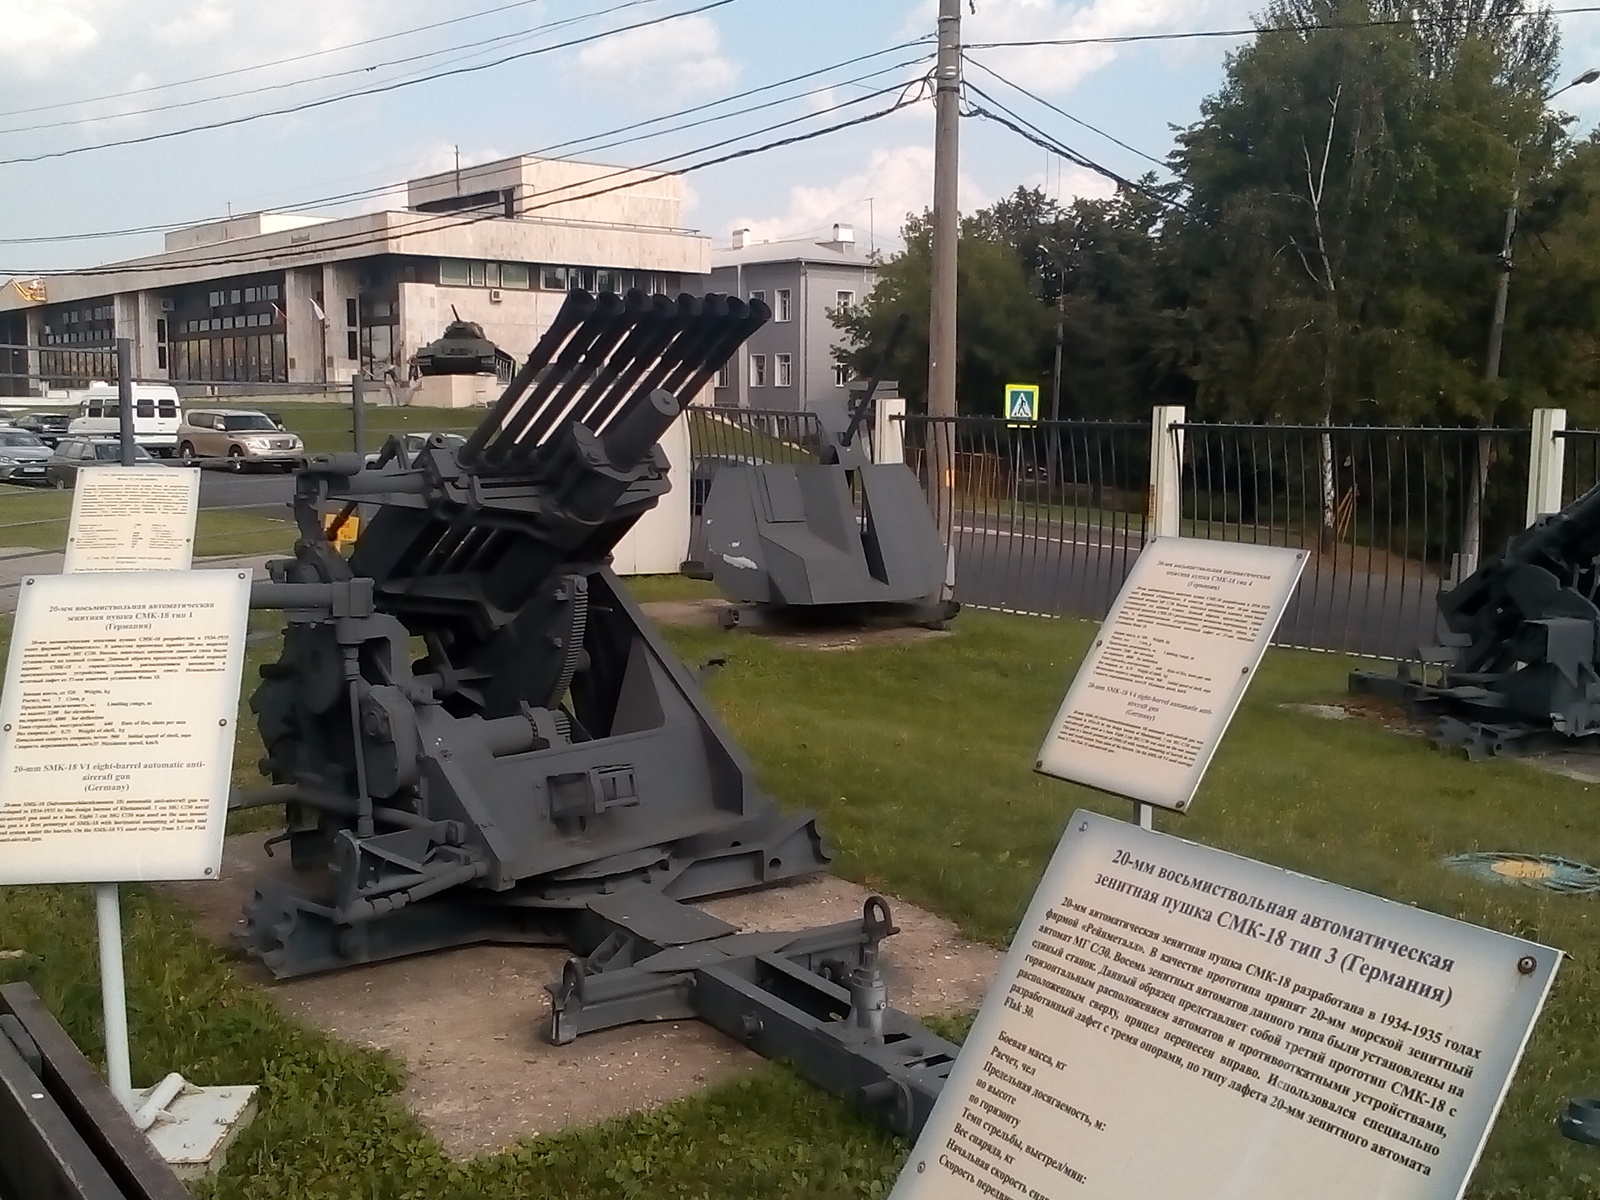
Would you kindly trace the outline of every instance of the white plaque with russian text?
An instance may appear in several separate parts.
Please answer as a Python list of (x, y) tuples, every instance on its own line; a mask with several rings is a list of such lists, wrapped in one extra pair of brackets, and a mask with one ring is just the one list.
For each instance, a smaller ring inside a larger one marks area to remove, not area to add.
[(199, 491), (199, 471), (149, 467), (100, 466), (78, 470), (63, 572), (97, 571), (186, 570), (191, 566)]
[(1186, 810), (1286, 607), (1305, 562), (1305, 551), (1258, 545), (1180, 538), (1157, 538), (1144, 548), (1072, 683), (1039, 752), (1036, 770), (1147, 803), (1178, 810)]
[(1074, 815), (890, 1200), (1119, 1200), (1182, 1197), (1186, 1200), (1459, 1200), (1559, 965), (1559, 951), (1080, 810)]
[(214, 878), (220, 865), (249, 602), (250, 572), (211, 570), (89, 573), (27, 577), (22, 582), (0, 707), (0, 884), (102, 882)]

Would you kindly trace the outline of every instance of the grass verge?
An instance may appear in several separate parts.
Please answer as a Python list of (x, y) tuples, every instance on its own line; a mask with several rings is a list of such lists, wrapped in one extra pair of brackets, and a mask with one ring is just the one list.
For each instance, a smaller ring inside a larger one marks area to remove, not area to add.
[[(201, 1081), (262, 1081), (263, 1114), (209, 1194), (246, 1197), (574, 1196), (851, 1197), (883, 1194), (905, 1148), (777, 1067), (664, 1109), (454, 1164), (399, 1106), (396, 1065), (293, 1024), (192, 934), (182, 915), (144, 889), (130, 888), (129, 943), (137, 1081), (177, 1068)], [(838, 848), (842, 873), (954, 917), (972, 936), (1006, 941), (1071, 810), (1082, 805), (1125, 816), (1128, 806), (1030, 772), (1033, 753), (1093, 630), (1088, 624), (967, 612), (950, 637), (825, 654), (738, 631), (675, 628), (667, 634), (687, 660), (727, 656), (709, 692), (769, 787), (790, 805), (816, 807)], [(1170, 832), (1560, 947), (1570, 953), (1469, 1194), (1482, 1200), (1563, 1200), (1600, 1191), (1592, 1150), (1561, 1140), (1552, 1122), (1568, 1095), (1589, 1093), (1600, 1066), (1600, 944), (1589, 899), (1494, 888), (1440, 868), (1444, 853), (1517, 848), (1600, 862), (1600, 815), (1586, 786), (1514, 763), (1468, 763), (1359, 722), (1327, 722), (1281, 707), (1340, 696), (1349, 662), (1336, 656), (1272, 651), (1187, 818), (1157, 818)], [(88, 1049), (99, 1048), (92, 923), (86, 888), (0, 889), (0, 943), (32, 957), (0, 961), (0, 977), (28, 974)], [(638, 584), (642, 599), (679, 584)]]
[[(286, 508), (275, 507), (268, 509), (238, 509), (202, 508), (197, 515), (195, 555), (217, 555), (242, 555), (289, 552), (297, 533)], [(0, 484), (0, 547), (23, 546), (56, 551), (64, 549), (69, 526), (73, 494), (69, 491), (43, 490)]]

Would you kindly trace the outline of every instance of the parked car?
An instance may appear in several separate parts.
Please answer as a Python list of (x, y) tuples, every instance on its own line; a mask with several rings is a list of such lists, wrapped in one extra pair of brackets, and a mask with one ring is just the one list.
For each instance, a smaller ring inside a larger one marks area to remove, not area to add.
[(289, 471), (304, 460), (304, 445), (299, 437), (282, 429), (270, 416), (257, 410), (229, 409), (191, 409), (185, 412), (177, 433), (178, 455), (185, 464), (198, 465), (207, 460), (223, 462), (235, 470), (254, 464), (277, 466)]
[(0, 427), (0, 482), (42, 484), (45, 480), (45, 464), (53, 452), (36, 435), (23, 429)]
[(54, 447), (61, 438), (67, 435), (70, 419), (66, 414), (58, 413), (34, 412), (16, 418), (12, 423), (15, 427), (33, 433), (48, 447)]
[[(135, 441), (153, 454), (169, 457), (175, 452), (176, 434), (179, 424), (179, 400), (176, 390), (172, 386), (134, 383), (132, 390)], [(96, 381), (81, 392), (72, 393), (79, 401), (78, 415), (71, 419), (67, 432), (74, 437), (117, 436), (120, 432), (120, 399), (117, 385)]]
[(699, 517), (715, 476), (721, 469), (731, 466), (757, 466), (768, 465), (768, 460), (759, 456), (743, 455), (706, 455), (695, 459), (691, 470), (689, 486), (690, 490), (691, 514)]
[[(120, 463), (121, 451), (120, 440), (116, 438), (98, 437), (93, 438), (69, 437), (61, 440), (44, 466), (45, 482), (60, 490), (74, 488), (79, 469), (99, 466), (112, 466)], [(142, 447), (136, 444), (134, 450), (134, 466), (157, 467), (162, 465)]]
[[(401, 438), (408, 462), (422, 450), (432, 433), (407, 433)], [(443, 436), (447, 448), (457, 452), (467, 439), (462, 435), (446, 432)], [(381, 454), (380, 452), (370, 452), (365, 455), (365, 464), (369, 467), (376, 466)]]

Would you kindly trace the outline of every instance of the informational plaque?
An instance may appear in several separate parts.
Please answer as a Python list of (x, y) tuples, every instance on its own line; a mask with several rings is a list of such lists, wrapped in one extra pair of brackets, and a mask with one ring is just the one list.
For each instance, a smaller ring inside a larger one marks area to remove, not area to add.
[(1120, 1200), (1179, 1197), (1189, 1200), (1458, 1200), (1483, 1146), (1561, 958), (1555, 950), (1080, 810), (1073, 818), (890, 1200)]
[(92, 571), (186, 570), (191, 566), (199, 491), (199, 471), (146, 467), (105, 466), (82, 469), (77, 473), (64, 573)]
[(0, 885), (214, 878), (220, 864), (249, 601), (250, 572), (206, 570), (36, 576), (23, 579), (0, 703)]
[(1146, 803), (1179, 810), (1186, 809), (1284, 611), (1305, 562), (1305, 551), (1249, 544), (1179, 538), (1157, 538), (1143, 550), (1079, 670), (1039, 752), (1036, 770)]

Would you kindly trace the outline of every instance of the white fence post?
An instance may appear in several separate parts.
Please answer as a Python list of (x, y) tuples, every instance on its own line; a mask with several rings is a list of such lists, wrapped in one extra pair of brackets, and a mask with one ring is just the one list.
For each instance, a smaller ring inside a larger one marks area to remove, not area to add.
[(1185, 422), (1185, 408), (1181, 406), (1156, 406), (1152, 412), (1147, 538), (1181, 535), (1181, 467), (1184, 430), (1171, 428)]
[(876, 401), (875, 424), (872, 444), (874, 462), (880, 464), (904, 462), (903, 425), (907, 402), (902, 397), (889, 397)]
[(1567, 410), (1556, 408), (1533, 409), (1532, 418), (1526, 513), (1526, 525), (1531, 526), (1539, 515), (1557, 512), (1562, 506), (1565, 439), (1558, 435), (1566, 428)]

